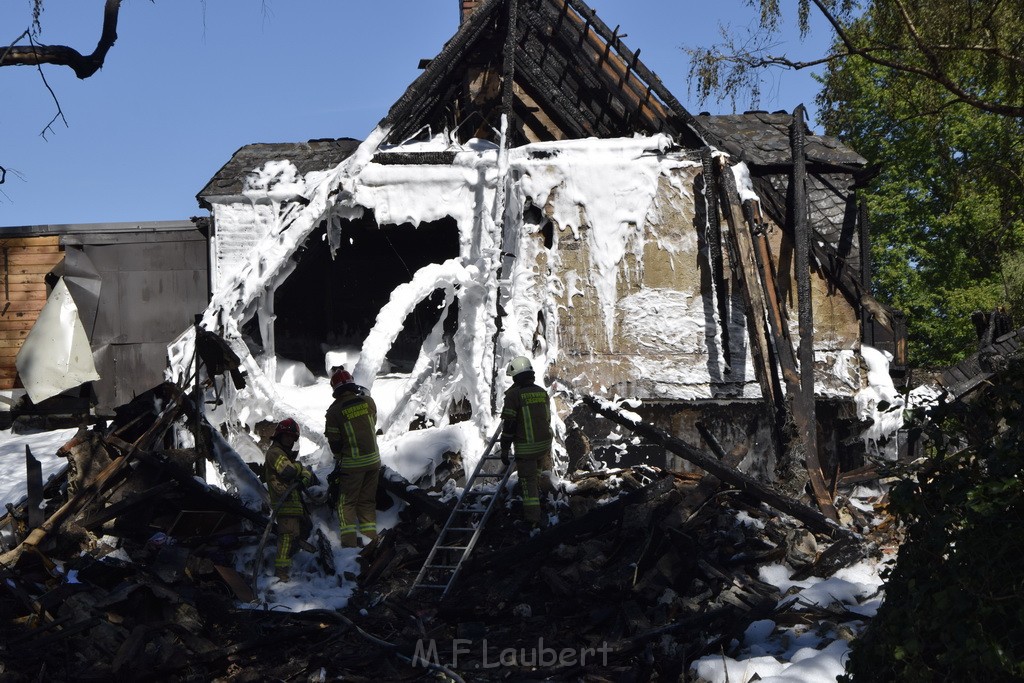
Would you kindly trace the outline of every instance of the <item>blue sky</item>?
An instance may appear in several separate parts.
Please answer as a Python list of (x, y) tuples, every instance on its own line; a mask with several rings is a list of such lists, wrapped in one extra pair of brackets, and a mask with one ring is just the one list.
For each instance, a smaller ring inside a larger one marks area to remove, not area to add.
[[(0, 111), (0, 164), (8, 169), (7, 181), (0, 186), (0, 226), (126, 221), (177, 220), (204, 214), (194, 196), (239, 147), (254, 142), (288, 142), (327, 137), (365, 137), (418, 74), (417, 61), (434, 56), (458, 26), (458, 0), (126, 0), (121, 11), (117, 41), (100, 73), (80, 82), (67, 68), (44, 67), (45, 78), (56, 94), (69, 126), (56, 121), (44, 139), (39, 135), (57, 109), (34, 67), (0, 68), (5, 105)], [(688, 93), (686, 56), (680, 46), (709, 45), (718, 40), (720, 23), (743, 29), (754, 22), (754, 13), (744, 0), (590, 0), (604, 21), (627, 35), (625, 41), (691, 111), (731, 112), (729, 103), (698, 104)], [(46, 0), (40, 42), (71, 45), (83, 53), (92, 52), (100, 31), (103, 0)], [(808, 73), (776, 75), (765, 81), (760, 109), (791, 109), (802, 102), (812, 109), (816, 86)], [(1, 42), (10, 43), (30, 22), (30, 0), (5, 0), (0, 7)], [(820, 51), (829, 37), (820, 27), (804, 45), (794, 38), (780, 47), (802, 57)], [(792, 18), (796, 3), (783, 4)]]

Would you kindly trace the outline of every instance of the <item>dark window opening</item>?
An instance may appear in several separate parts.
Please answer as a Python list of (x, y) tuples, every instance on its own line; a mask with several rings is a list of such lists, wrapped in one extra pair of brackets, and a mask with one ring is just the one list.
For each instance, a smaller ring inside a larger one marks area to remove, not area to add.
[(527, 226), (539, 226), (545, 248), (549, 249), (553, 248), (554, 228), (553, 223), (544, 214), (543, 210), (539, 207), (530, 203), (523, 211), (523, 224)]
[[(409, 224), (378, 227), (371, 216), (343, 223), (340, 246), (332, 260), (323, 226), (313, 232), (293, 257), (298, 262), (295, 270), (277, 289), (275, 300), (275, 347), (278, 355), (303, 362), (315, 373), (324, 374), (324, 351), (335, 348), (360, 348), (395, 287), (410, 281), (417, 270), (431, 263), (441, 263), (459, 255), (459, 234), (454, 220), (447, 219), (415, 227)], [(443, 293), (435, 292), (415, 308), (405, 321), (405, 326), (386, 357), (395, 371), (407, 371), (412, 368), (422, 343), (440, 318)]]

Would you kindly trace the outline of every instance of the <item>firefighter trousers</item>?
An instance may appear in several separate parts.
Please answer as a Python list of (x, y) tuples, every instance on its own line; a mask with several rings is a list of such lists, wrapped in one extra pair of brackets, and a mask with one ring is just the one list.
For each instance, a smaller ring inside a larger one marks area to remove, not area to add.
[(376, 496), (379, 473), (377, 467), (371, 470), (351, 472), (341, 471), (339, 481), (339, 494), (337, 506), (342, 547), (357, 547), (357, 532), (372, 539), (376, 539)]

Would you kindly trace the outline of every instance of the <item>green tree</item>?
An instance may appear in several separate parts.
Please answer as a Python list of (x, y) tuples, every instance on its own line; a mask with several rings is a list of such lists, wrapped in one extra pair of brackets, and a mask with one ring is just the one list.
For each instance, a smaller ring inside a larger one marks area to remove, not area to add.
[(1019, 569), (1024, 546), (1024, 367), (1018, 359), (1000, 374), (998, 382), (977, 392), (969, 401), (944, 404), (931, 412), (927, 420), (914, 422), (922, 432), (928, 453), (925, 465), (915, 473), (905, 473), (890, 491), (890, 509), (905, 530), (905, 539), (885, 584), (885, 601), (861, 638), (853, 642), (847, 669), (854, 681), (928, 682), (933, 681), (982, 682), (1024, 680), (1024, 645), (1018, 628), (1024, 618), (1024, 576)]
[[(975, 349), (975, 332), (969, 322), (971, 311), (1007, 305), (1022, 320), (1019, 295), (1024, 214), (1024, 119), (993, 114), (952, 98), (940, 84), (855, 57), (831, 64), (821, 80), (823, 88), (818, 97), (819, 117), (828, 134), (839, 136), (879, 169), (865, 194), (871, 215), (876, 288), (882, 299), (907, 312), (911, 359), (918, 365), (946, 365)], [(870, 13), (863, 18), (864, 31), (872, 30)]]
[(702, 100), (714, 95), (734, 96), (742, 91), (757, 92), (762, 71), (769, 68), (802, 69), (843, 62), (852, 57), (937, 84), (951, 99), (1001, 116), (1024, 117), (1024, 3), (1012, 0), (796, 0), (796, 23), (802, 38), (809, 30), (812, 11), (824, 19), (836, 37), (831, 50), (815, 59), (799, 61), (782, 54), (772, 54), (778, 34), (787, 27), (781, 0), (747, 0), (759, 13), (759, 28), (748, 36), (724, 26), (722, 44), (685, 49), (691, 56), (690, 78)]
[(803, 34), (808, 30), (812, 11), (826, 19), (835, 39), (828, 53), (804, 62), (768, 53), (776, 35), (786, 26), (780, 0), (749, 0), (760, 12), (760, 31), (749, 39), (725, 37), (723, 45), (691, 50), (691, 77), (700, 97), (755, 92), (764, 68), (798, 69), (825, 65), (818, 113), (827, 133), (841, 137), (879, 169), (866, 193), (871, 214), (875, 281), (880, 298), (907, 312), (911, 361), (916, 365), (947, 365), (974, 349), (975, 337), (970, 312), (1006, 304), (1024, 322), (1024, 265), (1021, 211), (1024, 201), (1024, 3), (1014, 0), (873, 0), (862, 4), (851, 0), (797, 0), (797, 24)]

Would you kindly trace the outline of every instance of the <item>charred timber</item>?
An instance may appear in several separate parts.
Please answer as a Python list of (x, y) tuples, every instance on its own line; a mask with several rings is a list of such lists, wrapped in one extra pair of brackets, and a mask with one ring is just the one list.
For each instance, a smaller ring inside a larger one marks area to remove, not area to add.
[[(685, 124), (687, 130), (680, 131), (680, 133), (690, 132), (693, 136), (688, 140), (679, 141), (693, 147), (704, 145), (710, 137), (698, 122), (679, 102), (664, 85), (660, 79), (641, 62), (637, 62), (634, 69), (638, 76), (649, 84), (660, 99), (665, 102), (680, 121)], [(610, 29), (597, 15), (595, 11), (579, 0), (565, 0), (582, 18), (590, 23), (598, 34), (606, 41), (613, 40)], [(619, 39), (614, 37), (615, 46), (621, 55), (628, 51)]]
[[(551, 43), (552, 38), (543, 34), (544, 27), (527, 21), (529, 31), (525, 26), (523, 42), (516, 55), (516, 68), (533, 77), (540, 91), (538, 95), (552, 106), (560, 117), (574, 122), (581, 136), (596, 135), (601, 115), (601, 107), (593, 101), (584, 98), (584, 92), (599, 92), (600, 83), (579, 67), (578, 56), (566, 55), (557, 49), (548, 49), (544, 41)], [(565, 78), (569, 72), (570, 60), (575, 61), (574, 77), (577, 73), (583, 81), (572, 80), (567, 83)], [(575, 102), (568, 96), (567, 92), (576, 97)]]
[(840, 526), (817, 511), (792, 499), (777, 493), (749, 476), (725, 465), (715, 458), (705, 454), (687, 443), (653, 426), (627, 417), (608, 403), (591, 396), (584, 396), (583, 402), (597, 413), (623, 426), (651, 442), (661, 446), (762, 502), (801, 521), (811, 529), (835, 540), (846, 538), (859, 541), (858, 535)]
[(442, 151), (444, 152), (420, 152), (416, 153), (388, 152), (379, 153), (373, 156), (372, 162), (381, 165), (431, 165), (448, 166), (452, 164), (457, 156), (455, 152)]
[(813, 315), (810, 276), (810, 247), (811, 237), (808, 219), (808, 203), (806, 183), (804, 108), (801, 104), (795, 109), (790, 129), (793, 170), (789, 185), (791, 201), (791, 222), (795, 248), (795, 262), (798, 302), (798, 326), (800, 337), (798, 351), (800, 367), (799, 383), (793, 395), (793, 410), (797, 431), (805, 452), (806, 469), (817, 504), (822, 513), (833, 520), (838, 520), (838, 514), (827, 486), (819, 458), (814, 391)]
[[(610, 59), (612, 47), (618, 45), (617, 28), (613, 35), (614, 40), (600, 44), (596, 35), (585, 41), (585, 34), (578, 21), (567, 22), (558, 31), (565, 33), (566, 51), (566, 61), (571, 59), (580, 74), (588, 74), (597, 73), (594, 85), (598, 91), (607, 92), (611, 95), (618, 93), (618, 100), (627, 100), (632, 111), (618, 112), (626, 132), (632, 132), (628, 124), (635, 114), (640, 116), (644, 127), (650, 132), (656, 132), (662, 128), (665, 120), (671, 118), (672, 112), (659, 102), (654, 105), (650, 103), (651, 86), (637, 77), (630, 77), (634, 72), (630, 60), (639, 61), (639, 51), (624, 55), (618, 47), (614, 59)], [(552, 8), (545, 6), (543, 10), (548, 12), (549, 19), (553, 19)], [(649, 112), (645, 117), (642, 113), (644, 108)], [(542, 24), (543, 29), (550, 24)], [(557, 38), (552, 36), (552, 42)]]
[(491, 24), (496, 9), (502, 5), (505, 0), (485, 0), (462, 25), (457, 33), (444, 47), (437, 57), (432, 60), (426, 70), (413, 82), (402, 96), (392, 107), (378, 126), (383, 127), (393, 126), (416, 130), (422, 123), (417, 119), (411, 120), (413, 111), (417, 103), (425, 93), (431, 90), (435, 84), (441, 81), (453, 71), (453, 67), (466, 47), (476, 40)]
[(427, 515), (436, 522), (443, 524), (450, 518), (452, 506), (440, 502), (422, 489), (410, 483), (395, 471), (387, 467), (382, 467), (379, 482), (384, 489), (410, 505), (413, 510)]
[(547, 113), (558, 120), (554, 121), (564, 130), (571, 131), (574, 137), (596, 136), (596, 118), (589, 118), (592, 112), (569, 99), (553, 79), (542, 69), (529, 60), (523, 52), (517, 52), (517, 69), (529, 75), (539, 90), (530, 94), (539, 103), (545, 103), (550, 109)]

